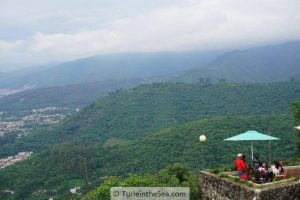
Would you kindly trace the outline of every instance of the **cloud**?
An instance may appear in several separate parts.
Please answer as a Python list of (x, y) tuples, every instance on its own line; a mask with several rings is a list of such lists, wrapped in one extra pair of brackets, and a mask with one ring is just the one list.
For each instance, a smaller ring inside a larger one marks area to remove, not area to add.
[[(32, 35), (27, 38), (9, 41), (0, 39), (0, 60), (5, 61), (14, 60), (38, 62), (65, 61), (96, 54), (132, 51), (178, 51), (198, 49), (198, 50), (228, 48), (240, 48), (277, 42), (300, 39), (300, 2), (296, 0), (249, 0), (245, 1), (229, 0), (192, 0), (188, 1), (175, 1), (161, 5), (157, 3), (152, 5), (151, 9), (141, 8), (141, 12), (128, 10), (120, 12), (108, 12), (117, 9), (111, 4), (106, 14), (99, 14), (93, 6), (87, 10), (80, 10), (80, 6), (72, 12), (64, 9), (44, 13), (36, 12), (36, 16), (30, 16), (21, 20), (17, 14), (11, 15), (11, 10), (7, 8), (6, 14), (2, 14), (7, 20), (11, 17), (20, 19), (15, 21), (18, 26), (26, 24), (25, 28), (31, 27)], [(33, 27), (39, 27), (50, 27), (42, 30)], [(57, 23), (56, 27), (53, 22)]]

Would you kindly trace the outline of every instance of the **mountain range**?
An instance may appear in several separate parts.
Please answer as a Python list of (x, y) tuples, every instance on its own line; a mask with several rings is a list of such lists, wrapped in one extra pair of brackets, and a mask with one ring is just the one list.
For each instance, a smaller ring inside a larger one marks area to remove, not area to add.
[(201, 81), (204, 83), (207, 81), (214, 82), (224, 80), (239, 82), (264, 82), (281, 81), (294, 79), (298, 79), (300, 75), (300, 42), (296, 41), (277, 45), (273, 45), (229, 52), (220, 55), (219, 51), (212, 52), (158, 53), (131, 53), (123, 54), (101, 55), (65, 63), (55, 66), (50, 65), (43, 69), (38, 68), (7, 73), (0, 73), (0, 88), (5, 88), (0, 90), (6, 98), (0, 98), (0, 110), (9, 110), (28, 109), (49, 106), (55, 106), (82, 107), (87, 105), (100, 97), (118, 89), (127, 89), (142, 84), (154, 82), (162, 82), (166, 81), (173, 82), (196, 82)]
[(34, 88), (43, 87), (62, 86), (89, 82), (100, 81), (131, 79), (144, 79), (148, 81), (177, 81), (192, 82), (197, 81), (201, 78), (208, 78), (213, 81), (221, 79), (237, 82), (261, 82), (284, 81), (300, 77), (300, 41), (295, 41), (286, 43), (226, 52), (218, 51), (171, 52), (149, 53), (131, 53), (100, 55), (64, 63), (44, 68), (3, 73), (0, 73), (0, 89), (18, 89), (26, 87), (30, 87)]
[(0, 111), (21, 111), (34, 109), (54, 106), (56, 107), (81, 108), (86, 106), (90, 104), (99, 98), (103, 96), (108, 94), (109, 92), (113, 92), (119, 89), (128, 89), (143, 83), (147, 83), (147, 81), (142, 79), (132, 79), (128, 80), (124, 79), (125, 80), (110, 80), (99, 82), (92, 82), (76, 84), (69, 85), (63, 86), (57, 86), (45, 88), (40, 88), (30, 89), (19, 92), (9, 95), (0, 98)]
[(296, 41), (277, 45), (272, 45), (228, 52), (221, 55), (208, 63), (183, 73), (176, 80), (191, 82), (200, 80), (198, 78), (209, 78), (212, 80), (224, 79), (236, 82), (263, 82), (282, 81), (300, 77), (300, 41)]
[(149, 53), (128, 53), (118, 54), (98, 55), (52, 66), (38, 68), (13, 72), (0, 73), (0, 89), (17, 89), (30, 86), (34, 88), (42, 87), (61, 86), (89, 82), (100, 81), (131, 79), (146, 79), (161, 80), (166, 76), (170, 77), (174, 76), (178, 73), (183, 71), (208, 62), (221, 53), (217, 52), (201, 52), (196, 51), (192, 52), (171, 52)]

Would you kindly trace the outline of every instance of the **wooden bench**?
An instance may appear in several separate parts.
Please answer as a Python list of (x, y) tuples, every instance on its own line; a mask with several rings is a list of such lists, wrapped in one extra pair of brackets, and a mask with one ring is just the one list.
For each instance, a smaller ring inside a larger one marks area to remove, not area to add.
[(294, 177), (300, 176), (300, 166), (291, 166), (284, 168), (285, 171), (283, 175), (277, 175), (275, 176), (275, 180), (279, 180), (288, 179)]

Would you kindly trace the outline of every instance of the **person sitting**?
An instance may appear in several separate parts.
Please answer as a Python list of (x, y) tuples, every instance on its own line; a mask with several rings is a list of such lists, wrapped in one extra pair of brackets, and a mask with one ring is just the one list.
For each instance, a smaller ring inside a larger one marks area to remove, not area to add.
[(253, 168), (254, 172), (253, 170), (253, 175), (255, 179), (255, 182), (259, 182), (260, 181), (261, 173), (259, 169), (261, 168), (262, 164), (258, 159), (258, 158), (256, 155), (253, 159)]
[(235, 165), (238, 172), (238, 177), (239, 175), (240, 179), (245, 180), (249, 179), (246, 177), (248, 177), (247, 174), (247, 166), (245, 160), (245, 155), (243, 160), (243, 154), (239, 153), (237, 156), (237, 158), (235, 162)]
[(278, 161), (274, 161), (272, 166), (271, 166), (273, 174), (276, 176), (279, 175), (284, 175), (284, 170), (282, 166)]
[(268, 169), (268, 167), (266, 163), (264, 161), (262, 164), (258, 169), (258, 171), (259, 171), (261, 175), (265, 175), (267, 173)]
[(254, 170), (258, 170), (262, 165), (262, 164), (259, 160), (257, 156), (256, 155), (253, 159), (253, 168)]
[(269, 181), (272, 182), (273, 178), (273, 172), (268, 170), (268, 166), (266, 162), (263, 162), (261, 166), (258, 170), (259, 170), (260, 174), (265, 181)]

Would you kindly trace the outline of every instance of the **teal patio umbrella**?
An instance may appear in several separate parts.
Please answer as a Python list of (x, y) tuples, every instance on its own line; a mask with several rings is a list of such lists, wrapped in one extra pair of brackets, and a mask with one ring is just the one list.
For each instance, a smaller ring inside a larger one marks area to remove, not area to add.
[(274, 137), (257, 132), (257, 131), (250, 130), (246, 132), (229, 138), (223, 140), (226, 141), (251, 141), (251, 149), (252, 161), (253, 159), (253, 145), (252, 141), (260, 141), (281, 140), (278, 138)]

